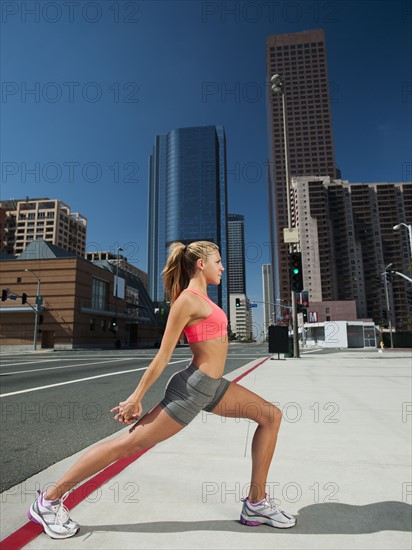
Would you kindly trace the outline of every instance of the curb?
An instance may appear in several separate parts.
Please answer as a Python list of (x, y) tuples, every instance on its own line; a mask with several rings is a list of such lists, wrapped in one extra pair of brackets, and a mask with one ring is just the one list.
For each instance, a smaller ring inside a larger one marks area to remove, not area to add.
[[(125, 459), (121, 459), (113, 463), (75, 489), (70, 493), (65, 501), (65, 505), (69, 511), (79, 504), (100, 487), (118, 474), (155, 446), (152, 446), (145, 449), (133, 456)], [(32, 541), (43, 532), (42, 526), (29, 521), (0, 542), (1, 550), (19, 550)], [(254, 365), (231, 381), (236, 383), (245, 377), (268, 360), (270, 355)]]

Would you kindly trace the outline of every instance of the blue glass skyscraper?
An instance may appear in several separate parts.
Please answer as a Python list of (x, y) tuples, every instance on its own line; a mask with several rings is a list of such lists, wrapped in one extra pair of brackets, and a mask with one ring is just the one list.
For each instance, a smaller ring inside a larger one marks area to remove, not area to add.
[[(193, 241), (202, 240), (212, 241), (219, 246), (223, 264), (227, 269), (227, 186), (226, 163), (226, 145), (224, 128), (219, 126), (196, 127), (175, 129), (164, 135), (158, 135), (149, 162), (149, 211), (148, 256), (149, 292), (153, 301), (163, 301), (164, 291), (161, 275), (167, 257), (168, 247), (171, 243), (178, 241), (188, 244)], [(220, 285), (208, 288), (209, 296), (228, 313), (228, 279), (226, 271)]]

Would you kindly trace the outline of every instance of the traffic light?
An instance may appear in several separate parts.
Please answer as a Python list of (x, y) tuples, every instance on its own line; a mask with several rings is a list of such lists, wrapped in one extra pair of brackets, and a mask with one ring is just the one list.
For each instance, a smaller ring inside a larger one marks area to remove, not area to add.
[(303, 322), (306, 323), (307, 321), (307, 309), (305, 308), (302, 309), (303, 318)]
[(301, 292), (304, 286), (303, 283), (302, 260), (302, 257), (300, 252), (292, 252), (290, 255), (290, 272), (291, 290), (297, 292)]
[(6, 301), (8, 296), (8, 289), (2, 289), (2, 295), (1, 299), (2, 301)]
[(241, 304), (240, 301), (240, 299), (238, 298), (235, 299), (236, 308), (239, 308)]
[(117, 319), (113, 319), (111, 322), (111, 326), (110, 329), (112, 332), (116, 332), (118, 328), (117, 321)]
[(22, 304), (26, 304), (27, 302), (27, 294), (25, 293), (23, 293), (21, 297), (22, 301)]

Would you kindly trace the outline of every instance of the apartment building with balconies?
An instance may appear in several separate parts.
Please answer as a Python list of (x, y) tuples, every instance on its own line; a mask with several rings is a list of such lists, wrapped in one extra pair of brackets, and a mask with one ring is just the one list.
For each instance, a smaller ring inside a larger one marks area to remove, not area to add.
[(78, 255), (84, 258), (86, 251), (86, 241), (87, 219), (78, 212), (72, 212), (70, 207), (61, 200), (45, 198), (9, 200), (1, 201), (0, 206), (4, 213), (4, 222), (2, 246), (2, 251), (11, 254), (20, 255), (30, 242), (37, 239), (42, 239), (49, 243), (53, 244)]

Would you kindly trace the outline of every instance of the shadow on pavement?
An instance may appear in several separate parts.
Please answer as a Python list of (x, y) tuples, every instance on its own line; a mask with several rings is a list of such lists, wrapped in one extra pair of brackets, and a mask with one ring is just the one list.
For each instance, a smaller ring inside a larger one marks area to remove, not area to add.
[[(312, 534), (316, 535), (337, 534), (364, 534), (385, 531), (411, 531), (412, 526), (411, 505), (397, 501), (387, 501), (361, 506), (357, 506), (340, 503), (325, 503), (315, 504), (302, 508), (297, 515), (298, 524), (293, 528), (275, 531), (293, 534)], [(205, 520), (188, 522), (176, 521), (169, 521), (121, 524), (113, 525), (109, 524), (96, 526), (82, 525), (78, 536), (91, 535), (95, 532), (153, 533), (175, 533), (193, 531), (204, 531), (255, 532), (256, 534), (273, 533), (275, 529), (263, 524), (258, 530), (243, 525), (237, 520)]]

